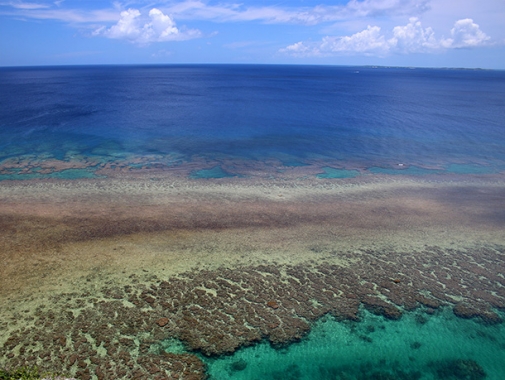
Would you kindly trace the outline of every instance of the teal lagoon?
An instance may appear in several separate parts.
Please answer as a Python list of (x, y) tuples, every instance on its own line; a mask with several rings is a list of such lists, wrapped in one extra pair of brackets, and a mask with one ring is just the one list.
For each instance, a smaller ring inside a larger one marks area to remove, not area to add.
[(20, 180), (43, 179), (57, 179), (70, 180), (92, 178), (104, 178), (104, 176), (100, 176), (95, 174), (94, 170), (86, 169), (65, 169), (63, 170), (46, 174), (38, 173), (37, 171), (33, 171), (29, 173), (19, 173), (19, 170), (15, 170), (8, 174), (0, 174), (0, 181), (7, 180)]
[(215, 167), (208, 169), (203, 169), (194, 171), (190, 174), (190, 178), (195, 179), (208, 179), (213, 178), (217, 179), (222, 178), (235, 177), (235, 175), (227, 172), (222, 169), (221, 166), (215, 166)]
[(325, 172), (315, 175), (318, 177), (316, 178), (325, 179), (337, 179), (352, 178), (356, 177), (360, 174), (359, 171), (355, 170), (339, 169), (331, 167), (324, 167), (321, 169)]
[(435, 169), (428, 169), (420, 167), (414, 166), (407, 167), (390, 168), (376, 167), (371, 167), (366, 170), (373, 174), (401, 175), (411, 175), (415, 176), (422, 175), (439, 174), (443, 174), (444, 172), (443, 170)]
[(456, 318), (450, 310), (444, 310), (434, 315), (416, 312), (406, 314), (397, 322), (363, 311), (361, 322), (338, 321), (328, 316), (317, 322), (309, 334), (301, 341), (282, 348), (274, 348), (267, 341), (239, 350), (234, 355), (215, 358), (201, 358), (207, 363), (209, 379), (257, 380), (294, 379), (300, 380), (335, 379), (355, 380), (388, 379), (420, 379), (424, 380), (447, 379), (475, 380), (479, 379), (500, 380), (505, 379), (505, 324), (488, 326), (476, 321)]

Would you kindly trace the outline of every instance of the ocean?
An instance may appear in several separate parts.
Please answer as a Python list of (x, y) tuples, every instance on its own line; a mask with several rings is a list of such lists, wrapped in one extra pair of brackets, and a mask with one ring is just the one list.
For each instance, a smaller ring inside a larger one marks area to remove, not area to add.
[[(431, 169), (446, 172), (498, 172), (504, 169), (505, 155), (505, 73), (500, 71), (350, 67), (201, 65), (157, 67), (114, 66), (34, 68), (4, 68), (0, 70), (1, 93), (0, 124), (0, 156), (3, 161), (12, 157), (31, 157), (39, 155), (65, 161), (85, 156), (97, 163), (118, 160), (133, 161), (133, 157), (151, 157), (149, 164), (160, 162), (167, 166), (178, 165), (200, 158), (218, 166), (225, 160), (247, 160), (262, 163), (273, 159), (287, 165), (304, 165), (324, 161), (340, 168), (362, 169), (362, 175), (395, 168)], [(3, 179), (11, 173), (4, 171)]]
[(502, 379), (505, 375), (505, 162), (505, 71), (482, 70), (374, 67), (252, 65), (171, 65), (137, 66), (0, 67), (0, 217), (2, 261), (0, 295), (0, 370), (31, 365), (80, 379), (136, 378), (223, 379)]

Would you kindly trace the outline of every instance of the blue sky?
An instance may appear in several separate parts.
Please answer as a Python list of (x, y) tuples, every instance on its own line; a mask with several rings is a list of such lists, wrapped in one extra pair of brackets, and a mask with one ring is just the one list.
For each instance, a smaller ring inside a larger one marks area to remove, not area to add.
[(90, 64), (228, 63), (318, 64), (488, 68), (505, 69), (505, 0), (500, 0), (319, 0), (240, 1), (228, 0), (143, 0), (121, 1), (73, 0), (0, 0), (0, 66)]

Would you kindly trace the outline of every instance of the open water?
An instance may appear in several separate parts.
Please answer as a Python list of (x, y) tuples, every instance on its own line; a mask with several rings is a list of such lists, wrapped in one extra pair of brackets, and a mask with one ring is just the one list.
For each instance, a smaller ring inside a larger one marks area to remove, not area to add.
[[(337, 170), (358, 167), (366, 173), (407, 174), (415, 175), (445, 173), (495, 173), (505, 169), (505, 71), (388, 68), (235, 65), (186, 66), (116, 66), (29, 68), (0, 68), (0, 164), (7, 159), (31, 159), (35, 156), (66, 161), (78, 160), (84, 156), (98, 163), (119, 160), (131, 161), (134, 157), (152, 157), (152, 162), (172, 166), (203, 158), (210, 164), (201, 172), (192, 173), (194, 178), (230, 176), (238, 173), (221, 170), (220, 161), (243, 159), (261, 163), (274, 159), (289, 167), (325, 161), (334, 166), (322, 169), (323, 178), (342, 178), (356, 176), (358, 172)], [(2, 171), (0, 179), (23, 179), (55, 176), (49, 173), (38, 174), (35, 167), (31, 172)], [(55, 175), (73, 178), (93, 176), (94, 168), (89, 166), (86, 170), (74, 170)]]

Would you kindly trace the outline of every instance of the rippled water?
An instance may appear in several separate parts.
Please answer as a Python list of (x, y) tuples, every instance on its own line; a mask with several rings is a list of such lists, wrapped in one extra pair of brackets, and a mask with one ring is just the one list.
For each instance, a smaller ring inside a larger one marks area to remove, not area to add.
[[(38, 159), (78, 161), (84, 158), (91, 162), (81, 177), (87, 177), (101, 163), (122, 160), (135, 169), (134, 158), (143, 157), (145, 165), (174, 166), (200, 158), (210, 161), (206, 170), (211, 170), (223, 159), (264, 161), (275, 159), (287, 165), (301, 165), (320, 160), (327, 160), (345, 167), (357, 165), (364, 169), (376, 167), (372, 172), (388, 170), (398, 164), (418, 166), (402, 173), (418, 175), (427, 169), (451, 170), (452, 165), (459, 165), (457, 172), (496, 172), (505, 168), (505, 73), (500, 71), (445, 70), (439, 69), (360, 68), (359, 73), (351, 67), (272, 66), (249, 66), (204, 65), (145, 67), (128, 66), (29, 68), (0, 68), (0, 160), (11, 158), (34, 162)], [(1, 172), (2, 179), (31, 178), (12, 171)], [(34, 169), (29, 174), (45, 177)], [(72, 178), (77, 172), (67, 172), (65, 176)], [(210, 172), (196, 177), (214, 175)]]

